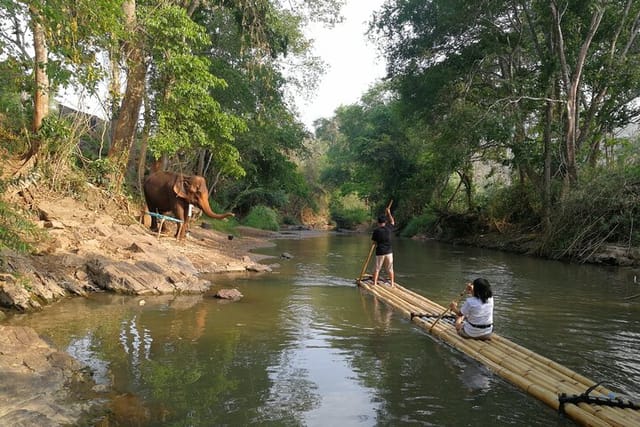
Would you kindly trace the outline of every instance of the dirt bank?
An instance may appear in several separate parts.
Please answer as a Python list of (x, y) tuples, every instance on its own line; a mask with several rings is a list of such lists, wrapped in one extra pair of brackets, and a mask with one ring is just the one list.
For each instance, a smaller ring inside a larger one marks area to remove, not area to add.
[[(159, 236), (139, 221), (138, 211), (123, 201), (110, 198), (97, 188), (93, 188), (79, 200), (37, 191), (33, 189), (5, 194), (5, 200), (29, 213), (41, 232), (33, 255), (25, 255), (4, 248), (0, 254), (0, 322), (5, 313), (39, 310), (62, 299), (98, 291), (107, 291), (134, 295), (203, 293), (214, 284), (200, 277), (200, 273), (233, 272), (268, 272), (270, 268), (257, 262), (263, 257), (249, 251), (268, 244), (277, 234), (248, 228), (239, 228), (231, 240), (227, 234), (203, 228), (199, 222), (191, 226), (188, 239), (177, 242), (172, 233)], [(65, 353), (53, 348), (29, 328), (8, 326), (0, 324), (0, 425), (30, 425), (47, 426), (74, 425), (87, 410), (105, 403), (98, 398), (84, 400), (95, 387), (90, 376), (80, 364)]]

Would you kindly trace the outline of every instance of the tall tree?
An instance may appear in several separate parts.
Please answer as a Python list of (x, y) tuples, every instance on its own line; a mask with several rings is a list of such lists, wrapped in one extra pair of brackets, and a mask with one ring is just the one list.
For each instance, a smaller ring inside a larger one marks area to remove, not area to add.
[(112, 179), (117, 187), (121, 184), (128, 163), (130, 151), (136, 136), (137, 126), (144, 95), (146, 70), (145, 54), (141, 45), (142, 41), (136, 13), (136, 0), (125, 0), (122, 4), (125, 32), (129, 37), (123, 41), (124, 58), (127, 64), (126, 87), (124, 96), (117, 117), (113, 118), (115, 125), (108, 156), (114, 164), (114, 175)]
[[(137, 35), (132, 38), (132, 43), (137, 42), (144, 50), (127, 52), (128, 70), (127, 88), (116, 119), (116, 130), (109, 156), (117, 165), (117, 170), (122, 174), (136, 133), (140, 98), (138, 88), (143, 87), (148, 92), (152, 114), (148, 116), (152, 121), (149, 147), (156, 158), (201, 149), (208, 150), (229, 175), (243, 174), (238, 162), (240, 156), (235, 147), (230, 143), (245, 126), (232, 115), (238, 102), (223, 104), (213, 97), (220, 94), (220, 89), (228, 86), (224, 80), (216, 76), (214, 66), (207, 69), (207, 64), (222, 60), (228, 63), (242, 64), (245, 79), (266, 78), (271, 74), (258, 71), (262, 66), (272, 64), (272, 60), (302, 47), (308, 50), (308, 45), (301, 44), (301, 18), (303, 11), (327, 13), (320, 6), (327, 4), (340, 4), (340, 0), (317, 0), (312, 2), (294, 1), (305, 9), (289, 11), (282, 10), (279, 2), (264, 0), (257, 1), (234, 0), (215, 3), (192, 1), (187, 2), (135, 3), (131, 0), (124, 5), (136, 6), (137, 24), (130, 22)], [(225, 51), (215, 45), (215, 39), (222, 34), (229, 34), (232, 27), (237, 27), (235, 44), (240, 46), (239, 51)], [(213, 49), (203, 42), (202, 31), (208, 31), (214, 43)], [(252, 111), (253, 117), (260, 117), (262, 109)], [(254, 59), (252, 64), (245, 60), (250, 57)], [(221, 54), (232, 54), (221, 58)]]
[[(43, 119), (48, 115), (50, 86), (47, 74), (48, 50), (45, 35), (45, 30), (42, 21), (41, 14), (35, 5), (29, 5), (29, 10), (33, 34), (34, 56), (34, 107), (32, 131), (34, 134), (40, 129)], [(32, 147), (33, 153), (36, 147)]]
[(488, 155), (502, 162), (508, 161), (516, 170), (521, 184), (547, 179), (545, 200), (550, 196), (549, 177), (558, 175), (551, 169), (556, 168), (569, 184), (576, 181), (581, 167), (596, 157), (600, 143), (608, 132), (629, 122), (640, 113), (631, 101), (640, 95), (637, 62), (639, 3), (627, 0), (574, 2), (557, 0), (551, 3), (539, 0), (520, 1), (502, 0), (476, 2), (467, 0), (436, 0), (425, 2), (414, 0), (390, 0), (376, 17), (373, 29), (381, 43), (388, 60), (390, 75), (408, 115), (412, 114), (421, 125), (431, 127), (436, 135), (448, 135), (448, 148), (464, 144), (466, 156)]
[[(59, 87), (74, 84), (83, 86), (90, 90), (94, 89), (101, 76), (101, 72), (95, 56), (108, 45), (107, 33), (118, 34), (117, 17), (119, 13), (116, 9), (117, 0), (81, 0), (74, 2), (59, 0), (44, 1), (34, 0), (0, 2), (0, 24), (4, 30), (0, 32), (0, 57), (19, 64), (32, 75), (33, 83), (21, 85), (31, 93), (32, 109), (31, 132), (38, 132), (48, 114), (50, 100)], [(37, 154), (38, 144), (31, 147), (30, 154)]]

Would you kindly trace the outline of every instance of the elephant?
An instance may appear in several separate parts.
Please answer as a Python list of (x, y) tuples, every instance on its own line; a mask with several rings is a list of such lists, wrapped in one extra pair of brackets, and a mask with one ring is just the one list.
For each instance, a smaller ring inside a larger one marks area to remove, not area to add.
[[(217, 214), (212, 211), (209, 204), (209, 193), (204, 177), (195, 175), (189, 176), (171, 172), (159, 171), (151, 174), (144, 180), (144, 194), (147, 205), (148, 211), (161, 214), (172, 212), (175, 218), (183, 221), (183, 226), (178, 228), (176, 238), (181, 239), (185, 236), (188, 224), (188, 214), (189, 204), (196, 206), (201, 209), (204, 214), (215, 219), (222, 219), (235, 216), (232, 212)], [(158, 226), (158, 218), (151, 216), (151, 228), (155, 230)]]

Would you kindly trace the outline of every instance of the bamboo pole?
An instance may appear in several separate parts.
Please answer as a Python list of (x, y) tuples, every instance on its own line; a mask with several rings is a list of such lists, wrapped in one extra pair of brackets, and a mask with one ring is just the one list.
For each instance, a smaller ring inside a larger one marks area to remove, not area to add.
[[(432, 325), (430, 329), (431, 330), (441, 319), (450, 309), (450, 307), (447, 307), (440, 315)], [(465, 289), (461, 292), (455, 300), (457, 304), (464, 295), (465, 294), (467, 289), (467, 285), (465, 285)]]
[[(547, 395), (544, 402), (557, 409), (559, 406), (558, 393), (565, 393), (569, 395), (583, 393), (584, 389), (580, 383), (573, 379), (556, 375), (556, 377), (546, 371), (535, 366), (530, 366), (525, 362), (511, 358), (509, 354), (495, 349), (488, 341), (466, 340), (450, 333), (440, 334), (440, 337), (473, 358), (486, 365), (490, 365), (489, 360), (494, 367), (500, 367), (496, 373), (502, 376), (508, 377), (512, 374), (516, 374), (521, 379), (511, 382), (529, 393), (532, 387), (537, 387), (546, 391)], [(624, 415), (610, 407), (593, 408), (590, 404), (578, 404), (582, 406), (582, 410), (605, 421), (609, 425), (630, 425), (628, 418), (625, 422)], [(413, 322), (426, 323), (421, 319)], [(459, 342), (448, 341), (456, 338)]]
[[(517, 352), (523, 359), (530, 358), (538, 362), (547, 369), (553, 369), (578, 381), (585, 385), (585, 389), (594, 385), (595, 383), (568, 368), (516, 344), (499, 336), (494, 334), (492, 339), (498, 346), (506, 346), (510, 352)], [(439, 307), (438, 305), (433, 303), (421, 295), (399, 286), (399, 290), (405, 291), (405, 293), (416, 299), (422, 300), (426, 303), (430, 303), (430, 307)], [(610, 391), (601, 386), (599, 386), (595, 389), (607, 397)], [(424, 308), (422, 307), (424, 311), (429, 311)]]
[[(361, 281), (363, 277), (372, 255), (374, 250), (376, 246), (376, 243), (372, 244), (365, 262), (362, 267), (361, 272), (359, 277), (359, 281)], [(388, 204), (386, 209), (390, 209), (392, 205), (393, 201), (393, 199), (391, 199)]]
[[(490, 359), (477, 353), (473, 358), (484, 364), (497, 374), (513, 384), (557, 410), (559, 406), (557, 395), (548, 389), (525, 378), (515, 372), (498, 365)], [(571, 417), (584, 425), (610, 427), (611, 424), (592, 414), (580, 407), (573, 404), (566, 404), (564, 408), (565, 412)], [(459, 337), (459, 341), (450, 343), (457, 349), (467, 354), (471, 355), (472, 351), (468, 344), (469, 341)]]
[[(432, 320), (411, 315), (418, 313), (436, 314), (442, 307), (423, 296), (398, 285), (394, 288), (376, 287), (363, 284), (375, 297), (411, 317), (411, 321), (486, 366), (498, 375), (557, 410), (559, 405), (558, 393), (580, 394), (596, 383), (568, 368), (495, 334), (490, 341), (471, 340), (459, 337), (451, 323), (437, 323)], [(636, 425), (640, 415), (640, 411), (604, 406), (595, 406), (585, 403), (563, 405), (567, 415), (581, 424), (599, 426), (625, 426)], [(594, 389), (607, 397), (609, 392), (606, 388), (599, 386)]]
[(372, 244), (365, 262), (364, 263), (361, 270), (359, 278), (359, 281), (361, 281), (363, 277), (372, 255), (376, 245), (374, 242), (373, 244)]

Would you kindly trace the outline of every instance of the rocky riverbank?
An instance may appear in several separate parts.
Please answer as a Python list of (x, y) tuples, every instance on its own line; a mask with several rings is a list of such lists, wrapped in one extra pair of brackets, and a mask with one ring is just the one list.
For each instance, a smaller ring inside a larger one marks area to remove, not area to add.
[[(132, 295), (195, 294), (206, 292), (214, 284), (200, 276), (204, 273), (233, 272), (268, 272), (271, 268), (259, 263), (261, 256), (250, 253), (251, 249), (271, 244), (270, 239), (278, 236), (273, 233), (246, 228), (238, 228), (234, 237), (193, 224), (187, 239), (178, 242), (171, 231), (160, 236), (154, 233), (135, 216), (129, 214), (126, 206), (104, 197), (97, 188), (82, 201), (68, 197), (56, 198), (42, 194), (14, 195), (13, 203), (38, 214), (34, 221), (43, 232), (34, 255), (26, 255), (5, 249), (0, 252), (0, 318), (15, 312), (30, 312), (73, 296), (84, 296), (91, 292), (105, 291)], [(73, 425), (91, 408), (102, 404), (90, 374), (79, 362), (45, 342), (31, 328), (6, 326), (0, 323), (0, 425), (23, 426), (50, 426)]]

